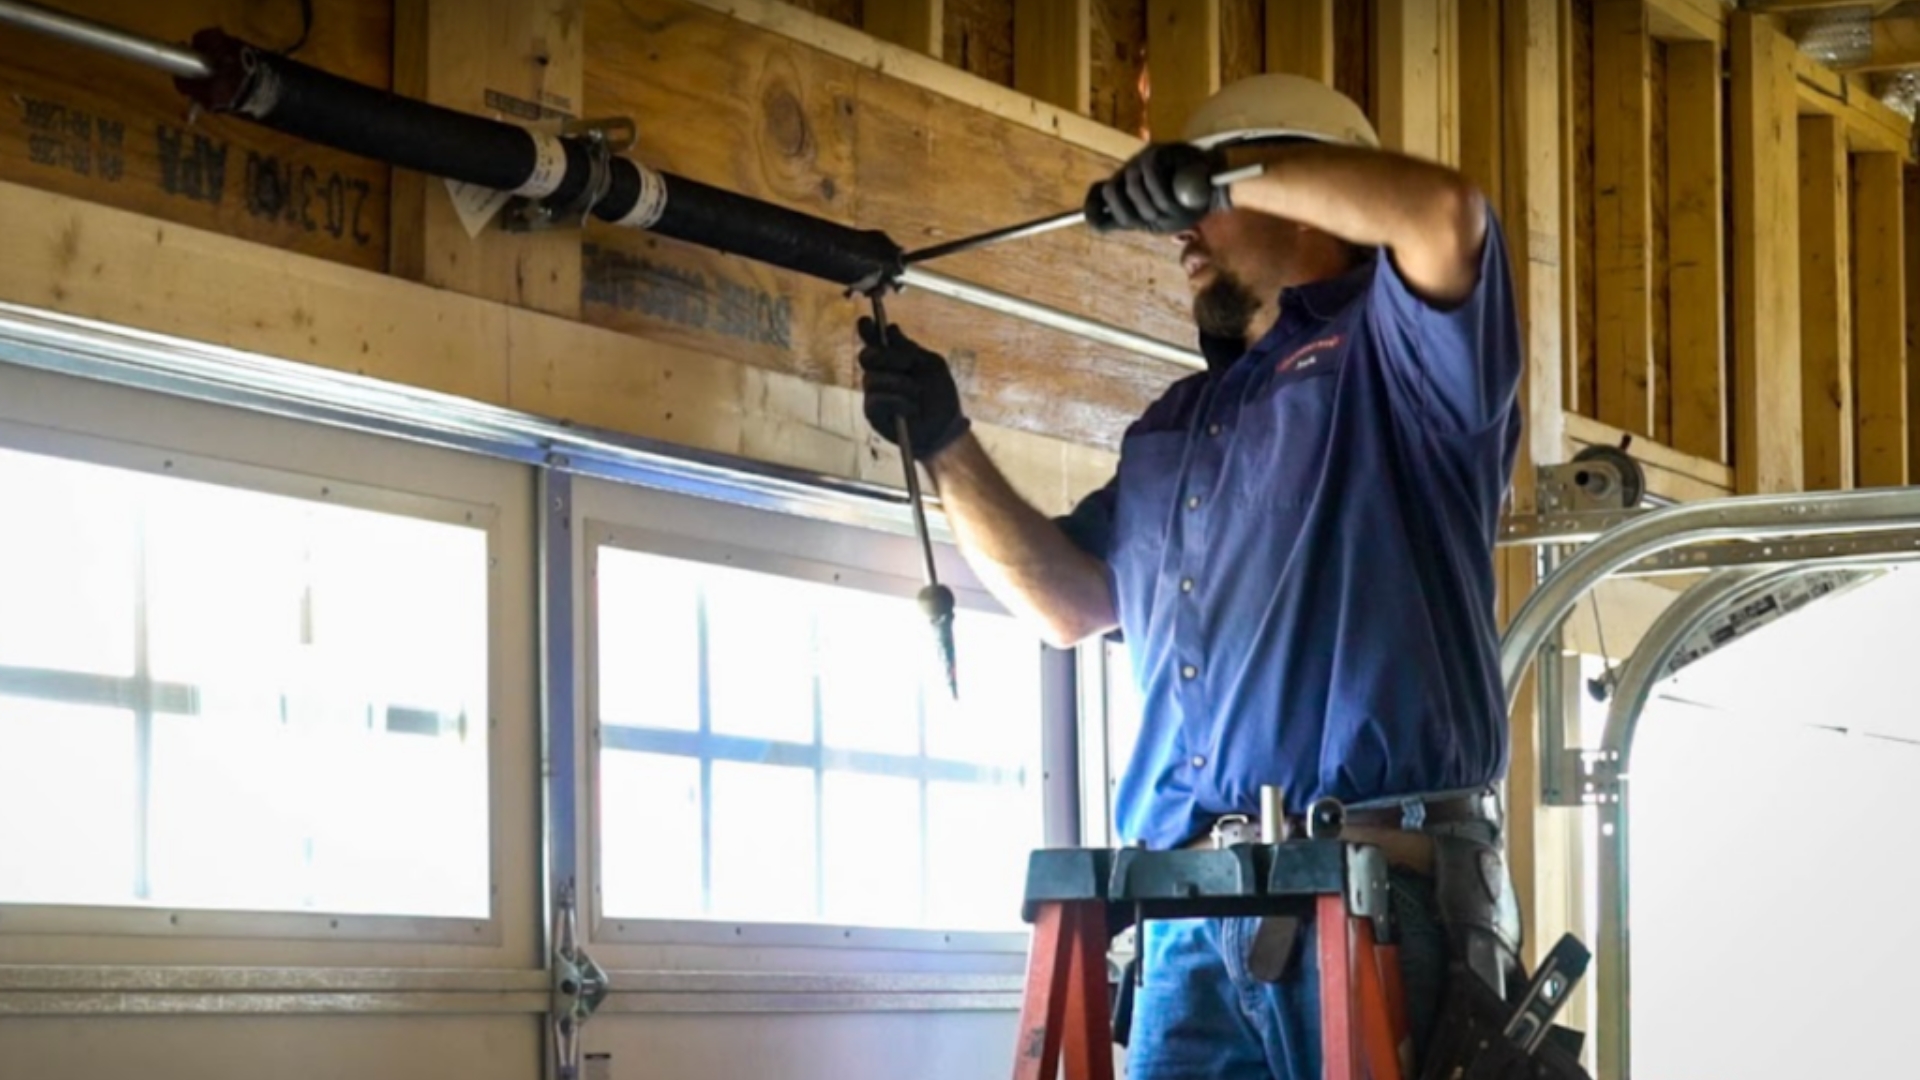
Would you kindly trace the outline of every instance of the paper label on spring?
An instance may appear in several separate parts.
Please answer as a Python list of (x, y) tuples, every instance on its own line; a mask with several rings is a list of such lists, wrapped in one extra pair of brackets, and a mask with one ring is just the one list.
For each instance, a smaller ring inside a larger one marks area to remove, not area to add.
[(667, 201), (667, 190), (663, 177), (653, 170), (634, 162), (639, 178), (638, 190), (634, 206), (615, 225), (643, 229), (649, 228), (659, 221), (665, 210)]
[(530, 130), (529, 135), (535, 144), (536, 160), (532, 174), (513, 193), (537, 200), (548, 196), (559, 188), (566, 172), (566, 156), (563, 141), (554, 135)]
[(455, 210), (469, 238), (477, 238), (480, 234), (512, 197), (513, 193), (448, 179), (445, 182)]

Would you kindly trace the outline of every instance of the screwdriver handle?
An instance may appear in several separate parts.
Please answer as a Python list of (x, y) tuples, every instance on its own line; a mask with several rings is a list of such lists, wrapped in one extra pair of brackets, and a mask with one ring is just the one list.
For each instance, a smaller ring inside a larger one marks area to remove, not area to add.
[[(1189, 210), (1203, 210), (1212, 205), (1215, 192), (1240, 181), (1257, 177), (1265, 173), (1264, 163), (1254, 164), (1210, 174), (1205, 164), (1192, 165), (1176, 173), (1172, 182), (1176, 200)], [(1083, 215), (1087, 225), (1098, 233), (1112, 232), (1118, 227), (1107, 207), (1102, 189), (1105, 181), (1090, 185), (1083, 207)]]

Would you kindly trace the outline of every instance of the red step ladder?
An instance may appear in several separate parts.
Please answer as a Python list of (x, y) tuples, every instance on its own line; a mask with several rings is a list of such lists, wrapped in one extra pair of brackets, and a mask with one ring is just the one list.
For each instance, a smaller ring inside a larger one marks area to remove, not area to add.
[[(1377, 910), (1356, 912), (1348, 879), (1357, 872), (1368, 875), (1384, 897), (1384, 864), (1375, 849), (1329, 841), (1306, 841), (1277, 845), (1197, 852), (1091, 851), (1037, 852), (1029, 873), (1028, 916), (1034, 927), (1014, 1067), (1014, 1080), (1056, 1080), (1064, 1052), (1066, 1080), (1114, 1080), (1107, 958), (1109, 908), (1120, 907), (1147, 917), (1184, 917), (1186, 913), (1279, 914), (1310, 902), (1314, 913), (1321, 983), (1324, 1080), (1404, 1080), (1411, 1066), (1406, 1009), (1396, 946), (1378, 942), (1374, 922), (1385, 914), (1383, 900), (1366, 905)], [(1273, 871), (1276, 864), (1292, 861), (1301, 843), (1346, 848), (1338, 881), (1314, 881)], [(1058, 872), (1049, 885), (1041, 860), (1053, 856), (1095, 856), (1083, 887), (1060, 889)], [(1219, 872), (1230, 855), (1235, 861), (1233, 877)], [(1108, 864), (1110, 884), (1097, 881)], [(1108, 894), (1061, 897), (1072, 892)]]

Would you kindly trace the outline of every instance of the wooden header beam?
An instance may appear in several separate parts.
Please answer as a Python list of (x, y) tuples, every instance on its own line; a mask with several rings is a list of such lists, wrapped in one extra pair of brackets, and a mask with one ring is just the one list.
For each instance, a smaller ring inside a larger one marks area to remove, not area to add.
[(1846, 124), (1851, 147), (1856, 151), (1878, 150), (1896, 153), (1912, 161), (1912, 123), (1873, 96), (1862, 77), (1837, 72), (1795, 48), (1792, 59), (1796, 79), (1799, 111), (1803, 115), (1819, 112), (1835, 116)]
[(1656, 38), (1666, 41), (1699, 41), (1720, 45), (1725, 43), (1728, 9), (1717, 0), (1648, 0), (1647, 6), (1651, 30)]
[(1869, 6), (1876, 16), (1898, 5), (1903, 0), (1750, 0), (1749, 7), (1753, 10), (1765, 13), (1795, 12)]
[(1840, 66), (1840, 70), (1854, 72), (1885, 71), (1920, 66), (1920, 18), (1905, 16), (1898, 18), (1875, 19), (1871, 24), (1872, 37), (1869, 56), (1865, 61)]

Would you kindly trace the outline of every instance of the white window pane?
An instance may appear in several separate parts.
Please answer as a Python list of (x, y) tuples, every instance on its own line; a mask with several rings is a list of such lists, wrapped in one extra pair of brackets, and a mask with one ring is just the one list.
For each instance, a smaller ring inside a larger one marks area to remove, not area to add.
[(158, 679), (202, 683), (218, 672), (237, 668), (283, 676), (290, 674), (307, 634), (303, 618), (307, 593), (312, 583), (309, 530), (304, 527), (302, 504), (286, 499), (192, 483), (161, 481), (164, 493), (145, 490), (150, 663)]
[[(603, 912), (614, 917), (784, 922), (937, 929), (1016, 929), (1028, 851), (1039, 841), (1040, 653), (1038, 641), (1009, 618), (964, 612), (957, 627), (963, 702), (950, 705), (929, 627), (911, 598), (721, 566), (602, 549), (597, 594), (601, 644), (596, 674), (605, 744), (601, 789)], [(672, 662), (694, 680), (685, 698), (709, 703), (707, 726), (648, 718), (647, 687), (621, 666), (608, 642), (627, 641), (626, 656), (665, 651), (648, 643), (687, 636), (689, 593), (697, 589), (703, 606), (705, 650), (689, 648)], [(929, 862), (926, 774), (943, 778), (939, 823), (953, 850)]]
[[(313, 907), (323, 911), (486, 918), (491, 894), (485, 727), (480, 724), (462, 738), (455, 728), (433, 736), (386, 730), (322, 735), (325, 757), (310, 756), (305, 768), (327, 792), (312, 835)], [(333, 793), (353, 789), (356, 797), (343, 800)]]
[[(65, 792), (47, 795), (43, 778), (5, 784), (0, 801), (26, 791), (42, 805), (86, 808), (62, 829), (95, 829), (93, 814), (112, 814), (110, 839), (79, 837), (70, 846), (110, 888), (74, 871), (44, 890), (47, 901), (485, 918), (491, 912), (490, 813), (487, 796), (489, 575), (486, 533), (479, 529), (75, 462), (42, 463), (0, 452), (0, 498), (55, 499), (53, 512), (9, 522), (0, 537), (0, 642), (17, 626), (46, 627), (45, 639), (0, 654), (4, 684), (155, 709), (155, 713), (113, 713), (123, 750), (101, 735), (84, 770), (64, 773)], [(52, 590), (5, 575), (22, 559), (37, 562)], [(0, 740), (27, 737), (3, 715)], [(97, 655), (69, 648), (76, 626)], [(4, 755), (8, 763), (45, 760), (47, 752)], [(72, 775), (85, 775), (84, 800), (76, 797)]]
[(711, 913), (716, 918), (782, 922), (814, 920), (819, 910), (817, 894), (815, 774), (812, 770), (718, 761), (712, 767), (712, 805), (711, 816), (712, 878)]
[(927, 738), (928, 754), (935, 758), (1015, 768), (1037, 761), (1041, 735), (1040, 659), (1039, 642), (1007, 617), (964, 611), (955, 620), (955, 646), (960, 695), (956, 704), (943, 686), (930, 694)]
[(134, 630), (137, 557), (136, 500), (128, 493), (142, 478), (135, 474), (0, 449), (0, 551), (0, 665), (124, 676), (132, 673), (135, 661)]
[(820, 620), (819, 650), (823, 736), (827, 747), (909, 755), (920, 753), (919, 689), (936, 662), (929, 632), (912, 600), (820, 588), (817, 597)]
[(701, 799), (701, 765), (697, 759), (615, 750), (602, 751), (599, 774), (601, 883), (603, 912), (612, 917), (661, 918), (697, 918), (703, 914)]
[(151, 900), (179, 906), (485, 918), (489, 911), (489, 866), (484, 732), (435, 736), (389, 732), (382, 726), (296, 725), (257, 715), (158, 716), (154, 723), (150, 857)]
[(309, 679), (349, 687), (363, 698), (458, 710), (468, 688), (484, 684), (487, 582), (485, 534), (476, 529), (202, 485), (165, 481), (164, 497), (154, 498), (147, 531), (152, 665), (156, 678), (205, 684), (220, 681), (237, 671), (287, 682)]
[(929, 846), (928, 900), (930, 921), (941, 928), (1007, 930), (1019, 927), (1029, 853), (1042, 842), (1038, 801), (1033, 792), (1020, 788), (938, 782), (929, 784), (928, 842)]
[(700, 726), (699, 679), (698, 576), (687, 572), (687, 564), (603, 546), (597, 552), (598, 709), (602, 724), (694, 731)]
[(290, 730), (270, 716), (161, 716), (154, 723), (150, 827), (150, 878), (155, 899), (187, 907), (306, 908), (312, 891), (306, 849), (316, 793), (304, 765), (311, 748), (296, 746)]
[(923, 924), (920, 783), (911, 779), (828, 771), (823, 777), (825, 850), (824, 867), (825, 919), (835, 923), (877, 926), (915, 926)]
[(813, 607), (817, 599), (805, 585), (766, 575), (711, 570), (704, 579), (708, 608), (709, 696), (713, 731), (723, 734), (805, 743), (813, 741)]
[(132, 713), (122, 710), (84, 707), (0, 696), (0, 902), (122, 904), (132, 898), (136, 877), (136, 808), (134, 798), (135, 745)]

